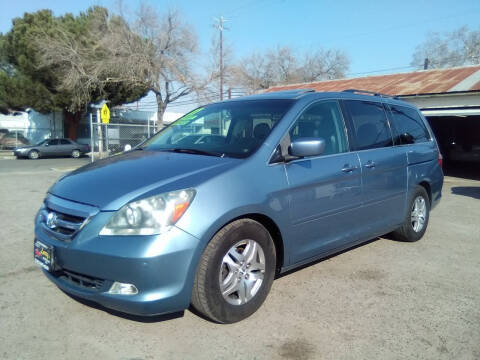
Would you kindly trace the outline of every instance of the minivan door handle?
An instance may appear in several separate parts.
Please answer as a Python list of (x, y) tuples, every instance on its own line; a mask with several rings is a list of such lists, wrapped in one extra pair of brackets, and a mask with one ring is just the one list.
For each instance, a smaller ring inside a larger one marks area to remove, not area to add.
[(375, 168), (376, 165), (375, 162), (374, 162), (370, 160), (365, 164), (366, 169), (367, 168)]
[(357, 167), (349, 165), (350, 164), (345, 164), (343, 168), (342, 169), (343, 172), (348, 172), (346, 173), (354, 171)]

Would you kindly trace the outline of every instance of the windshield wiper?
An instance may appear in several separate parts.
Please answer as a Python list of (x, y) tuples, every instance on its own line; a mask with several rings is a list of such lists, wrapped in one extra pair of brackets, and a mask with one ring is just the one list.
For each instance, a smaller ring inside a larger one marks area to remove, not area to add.
[(170, 149), (162, 149), (162, 151), (168, 151), (181, 153), (194, 154), (212, 156), (220, 157), (224, 157), (225, 155), (224, 153), (218, 152), (201, 150), (188, 148), (174, 148)]

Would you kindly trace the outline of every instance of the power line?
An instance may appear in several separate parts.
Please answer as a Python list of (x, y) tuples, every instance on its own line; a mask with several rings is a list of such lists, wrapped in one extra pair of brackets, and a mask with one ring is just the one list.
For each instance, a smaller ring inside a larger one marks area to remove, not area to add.
[[(180, 101), (176, 101), (168, 104), (169, 109), (170, 108), (192, 105), (200, 105), (203, 103), (207, 103), (212, 101), (212, 99), (218, 96), (223, 100), (224, 91), (223, 93), (212, 91), (210, 91), (208, 95), (206, 95), (193, 99)], [(409, 69), (417, 68), (417, 66), (410, 65), (406, 66), (387, 68), (379, 69), (361, 72), (348, 73), (345, 75), (350, 76), (365, 75), (370, 74)], [(157, 104), (155, 100), (144, 102), (140, 104), (143, 109), (148, 109), (157, 110)], [(248, 93), (241, 88), (231, 88), (231, 93), (234, 97), (238, 97), (246, 95)], [(136, 104), (129, 104), (127, 105), (123, 105), (124, 108), (136, 108)]]
[(414, 22), (406, 23), (399, 25), (381, 28), (367, 32), (357, 32), (345, 34), (342, 37), (342, 34), (337, 34), (337, 36), (324, 39), (324, 42), (329, 43), (333, 42), (333, 41), (337, 42), (340, 40), (352, 39), (361, 37), (365, 37), (373, 35), (376, 35), (381, 32), (381, 33), (404, 29), (414, 27), (425, 24), (439, 21), (452, 19), (476, 12), (475, 8), (470, 10), (463, 12), (458, 13), (450, 14), (446, 16), (430, 18), (425, 18), (422, 20)]
[(348, 73), (345, 75), (350, 76), (361, 75), (377, 73), (390, 71), (403, 70), (417, 67), (415, 66), (401, 66), (403, 67), (398, 67), (383, 69), (368, 71), (364, 72)]
[[(208, 97), (206, 96), (201, 97), (194, 99), (177, 102), (169, 103), (168, 106), (170, 108), (192, 105), (199, 105), (207, 103), (212, 102), (212, 99), (219, 96), (219, 92), (211, 92)], [(158, 107), (156, 102), (141, 103), (141, 108), (143, 109), (155, 111)], [(232, 91), (233, 98), (242, 96), (246, 94), (245, 92), (241, 91)], [(128, 109), (136, 109), (136, 104), (127, 104), (122, 106), (123, 108)]]
[[(167, 105), (170, 108), (192, 105), (200, 105), (206, 103), (211, 102), (214, 97), (220, 96), (220, 92), (211, 91), (208, 95), (189, 100), (180, 101), (176, 101)], [(418, 68), (417, 66), (409, 65), (410, 66), (405, 66), (379, 69), (361, 72), (348, 73), (345, 75), (350, 76), (365, 75), (370, 74), (409, 69)], [(141, 103), (141, 109), (148, 109), (157, 110), (157, 104), (155, 100), (145, 102)], [(247, 92), (240, 88), (230, 88), (233, 97), (238, 97), (242, 96), (247, 95)], [(121, 107), (135, 109), (136, 108), (136, 104), (126, 104)], [(332, 79), (335, 80), (342, 80), (340, 79)], [(221, 98), (223, 98), (223, 92)]]
[(227, 13), (232, 16), (235, 16), (235, 13), (251, 6), (251, 5), (255, 5), (262, 1), (260, 0), (250, 0), (252, 1), (243, 4), (233, 9), (228, 12)]
[(257, 7), (262, 6), (270, 2), (277, 1), (275, 0), (253, 0), (251, 1), (243, 4), (238, 7), (233, 9), (229, 11), (227, 11), (227, 15), (231, 18), (239, 17), (239, 13), (248, 9), (255, 8), (259, 8)]

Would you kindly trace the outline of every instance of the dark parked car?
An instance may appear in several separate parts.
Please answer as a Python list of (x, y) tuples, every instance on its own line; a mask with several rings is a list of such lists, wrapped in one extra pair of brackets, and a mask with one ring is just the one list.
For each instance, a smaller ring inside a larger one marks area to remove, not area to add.
[(258, 95), (207, 105), (192, 111), (132, 150), (85, 166), (60, 179), (49, 190), (35, 220), (34, 257), (48, 278), (67, 293), (131, 314), (152, 315), (184, 310), (191, 304), (202, 314), (217, 322), (228, 323), (242, 320), (257, 310), (266, 298), (276, 274), (285, 272), (390, 232), (399, 239), (412, 242), (421, 239), (428, 226), (430, 211), (440, 201), (443, 182), (441, 159), (435, 138), (418, 109), (408, 103), (391, 98), (347, 92), (337, 93), (315, 93), (306, 89)]
[(79, 144), (72, 140), (63, 138), (64, 139), (51, 139), (45, 140), (34, 146), (29, 146), (19, 147), (14, 150), (14, 155), (18, 158), (27, 157), (31, 159), (37, 159), (41, 157), (70, 156), (74, 158), (78, 158), (84, 154), (90, 151), (90, 145)]

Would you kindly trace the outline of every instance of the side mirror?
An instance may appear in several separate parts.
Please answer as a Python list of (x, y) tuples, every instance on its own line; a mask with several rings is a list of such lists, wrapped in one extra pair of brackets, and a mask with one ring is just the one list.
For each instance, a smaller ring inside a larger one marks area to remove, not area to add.
[(43, 145), (47, 147), (48, 145), (49, 147), (49, 143), (47, 142)]
[(124, 152), (130, 151), (132, 148), (133, 147), (129, 144), (126, 144), (124, 147)]
[(289, 155), (299, 158), (304, 157), (317, 156), (323, 154), (325, 147), (325, 140), (322, 138), (300, 138), (292, 142), (289, 147), (288, 150)]

